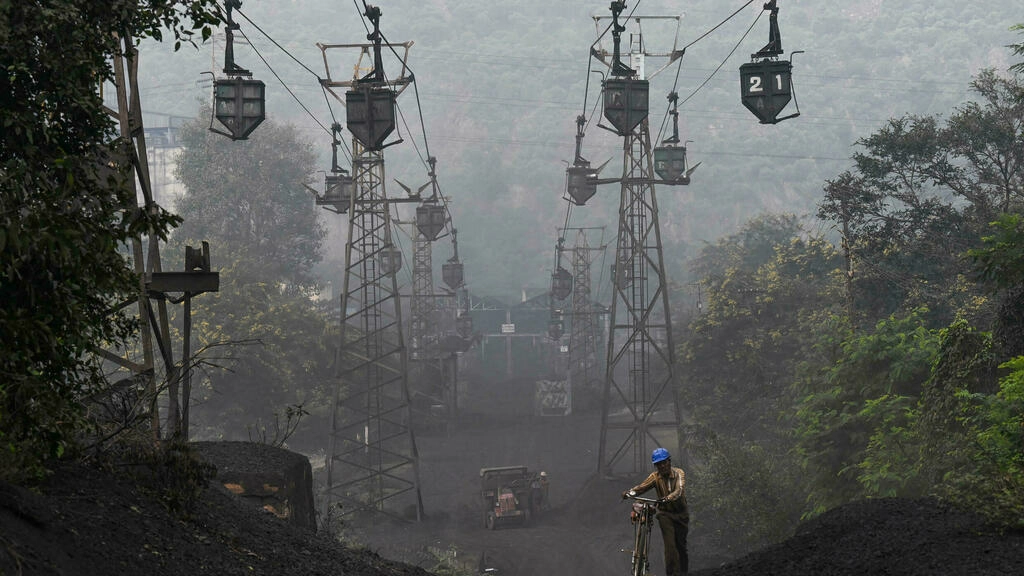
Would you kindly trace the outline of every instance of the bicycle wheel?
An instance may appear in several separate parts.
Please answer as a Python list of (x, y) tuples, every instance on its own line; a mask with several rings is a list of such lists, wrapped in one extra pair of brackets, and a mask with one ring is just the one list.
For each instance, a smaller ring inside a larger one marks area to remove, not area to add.
[(632, 576), (646, 576), (647, 568), (648, 532), (643, 524), (639, 523), (636, 526), (636, 532), (634, 548), (632, 572)]

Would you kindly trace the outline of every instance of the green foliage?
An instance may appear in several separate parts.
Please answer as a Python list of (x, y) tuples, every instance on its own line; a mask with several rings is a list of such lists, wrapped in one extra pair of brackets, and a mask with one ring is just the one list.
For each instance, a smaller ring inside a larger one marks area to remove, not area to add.
[[(706, 247), (693, 266), (705, 289), (706, 307), (679, 348), (684, 383), (678, 394), (689, 416), (732, 439), (704, 455), (725, 473), (770, 453), (786, 454), (797, 461), (802, 475), (791, 487), (807, 490), (805, 517), (861, 497), (938, 495), (970, 504), (1009, 524), (1020, 522), (1020, 411), (1014, 386), (1005, 379), (997, 394), (994, 365), (1024, 341), (1024, 272), (1020, 267), (1020, 210), (1024, 178), (1024, 77), (997, 75), (988, 69), (978, 74), (971, 86), (977, 100), (957, 107), (945, 122), (938, 116), (904, 115), (859, 141), (853, 169), (827, 182), (818, 218), (835, 222), (842, 236), (842, 255), (782, 217), (760, 218), (737, 234)], [(742, 479), (706, 477), (710, 493), (699, 501), (727, 515), (731, 506), (745, 503)], [(992, 297), (974, 277), (987, 281), (999, 298)], [(844, 278), (843, 259), (848, 253), (852, 273)], [(993, 233), (982, 232), (986, 223), (993, 220)]]
[(799, 476), (799, 467), (790, 454), (755, 443), (700, 432), (687, 434), (691, 438), (699, 438), (687, 447), (697, 462), (687, 474), (687, 500), (693, 515), (693, 533), (707, 533), (718, 549), (728, 551), (731, 556), (740, 556), (788, 537), (798, 522), (803, 501), (803, 483)]
[(1001, 76), (991, 69), (979, 71), (971, 83), (971, 89), (981, 100), (963, 103), (952, 114), (942, 135), (942, 146), (948, 150), (950, 157), (936, 180), (969, 202), (963, 210), (977, 226), (1001, 212), (1021, 210), (1024, 193), (1020, 187), (1024, 179), (1024, 133), (1020, 130), (1024, 119), (1024, 76)]
[(126, 185), (127, 165), (112, 174), (101, 169), (100, 160), (106, 158), (113, 126), (100, 98), (100, 83), (114, 79), (110, 60), (123, 49), (113, 32), (139, 37), (159, 37), (165, 24), (179, 40), (198, 28), (206, 38), (219, 13), (213, 0), (182, 2), (93, 2), (68, 0), (44, 3), (5, 2), (0, 7), (0, 90), (5, 99), (0, 111), (0, 302), (0, 330), (5, 344), (0, 349), (0, 477), (17, 479), (44, 473), (43, 460), (65, 454), (76, 431), (84, 426), (80, 399), (106, 385), (91, 351), (97, 346), (126, 341), (136, 328), (124, 315), (109, 312), (137, 291), (137, 279), (117, 249), (131, 238), (145, 232), (163, 237), (177, 220), (163, 212), (152, 217), (136, 211), (134, 192)]
[(1010, 372), (1000, 379), (999, 392), (985, 405), (984, 420), (987, 425), (979, 434), (979, 440), (982, 448), (986, 453), (991, 454), (1004, 473), (1015, 473), (1018, 477), (1018, 485), (1022, 479), (1020, 475), (1024, 468), (1024, 355), (999, 366)]
[(221, 269), (223, 279), (220, 293), (207, 295), (192, 308), (197, 321), (193, 325), (194, 339), (202, 346), (218, 343), (229, 344), (209, 349), (218, 353), (204, 359), (210, 369), (203, 370), (194, 390), (196, 432), (201, 436), (242, 440), (247, 438), (247, 428), (257, 420), (272, 418), (274, 413), (291, 404), (306, 404), (313, 410), (323, 403), (329, 380), (328, 366), (331, 356), (328, 350), (327, 314), (302, 294), (289, 294), (275, 286), (241, 284), (229, 281), (232, 267)]
[(862, 148), (854, 156), (856, 169), (827, 182), (818, 217), (840, 224), (853, 259), (853, 292), (858, 318), (872, 322), (895, 312), (905, 313), (921, 306), (930, 309), (930, 326), (949, 324), (961, 309), (971, 309), (981, 290), (963, 280), (972, 270), (961, 254), (977, 246), (983, 225), (1001, 212), (1016, 210), (1023, 200), (1021, 184), (1024, 180), (1024, 135), (1019, 128), (1024, 120), (1024, 85), (1020, 76), (1002, 77), (987, 69), (976, 76), (971, 87), (980, 100), (960, 105), (943, 125), (937, 116), (907, 116), (891, 120), (877, 132), (856, 142)]
[(969, 431), (970, 467), (962, 470), (951, 470), (944, 479), (943, 495), (952, 500), (963, 503), (1005, 525), (1024, 529), (1024, 423), (1024, 355), (1002, 364), (1000, 368), (1009, 371), (1000, 379), (998, 392), (992, 395), (963, 393), (964, 401), (973, 407), (964, 413), (964, 422)]
[(894, 497), (921, 494), (917, 484), (919, 465), (917, 445), (919, 441), (915, 428), (919, 415), (912, 398), (885, 394), (877, 398), (867, 400), (858, 416), (863, 420), (877, 423), (871, 432), (863, 457), (857, 464), (857, 478), (863, 490), (863, 495), (875, 497)]
[(968, 255), (975, 262), (979, 277), (999, 289), (1006, 289), (1024, 283), (1024, 221), (1019, 214), (1004, 214), (989, 224), (993, 234), (982, 237), (983, 246), (968, 251)]
[[(295, 127), (267, 121), (248, 140), (235, 142), (207, 131), (207, 121), (197, 120), (182, 126), (181, 137), (184, 148), (178, 160), (175, 172), (188, 191), (176, 200), (176, 210), (185, 220), (174, 237), (182, 243), (208, 240), (216, 258), (231, 267), (228, 273), (233, 280), (248, 283), (283, 284), (288, 291), (314, 294), (317, 286), (310, 270), (321, 260), (326, 232), (311, 192), (302, 185), (310, 182), (316, 168), (312, 144), (303, 139)], [(210, 118), (210, 109), (204, 106), (197, 117)]]
[[(808, 500), (812, 511), (820, 511), (860, 496), (863, 491), (858, 481), (858, 467), (870, 445), (884, 441), (876, 436), (877, 429), (902, 430), (907, 424), (907, 406), (921, 393), (938, 350), (939, 334), (925, 328), (922, 311), (905, 317), (892, 317), (877, 324), (873, 332), (842, 338), (838, 357), (832, 362), (819, 367), (803, 366), (803, 376), (797, 386), (800, 397), (796, 413), (796, 450), (812, 485)], [(869, 482), (875, 484), (879, 490), (892, 490), (873, 477)]]
[(795, 217), (788, 215), (766, 215), (751, 221), (738, 233), (705, 247), (694, 263), (694, 270), (701, 275), (706, 296), (704, 314), (695, 320), (680, 346), (680, 366), (686, 385), (680, 389), (680, 399), (702, 422), (716, 430), (734, 430), (736, 435), (765, 441), (778, 438), (778, 418), (787, 405), (789, 378), (798, 357), (809, 348), (821, 318), (834, 300), (837, 256), (832, 246), (820, 238), (805, 237)]
[[(998, 391), (992, 388), (992, 337), (960, 321), (939, 332), (927, 381), (917, 394), (910, 391), (901, 395), (886, 393), (876, 397), (863, 392), (861, 402), (851, 398), (845, 412), (851, 421), (856, 420), (866, 441), (861, 451), (847, 450), (847, 464), (836, 473), (836, 478), (855, 476), (856, 483), (828, 483), (829, 470), (822, 476), (822, 461), (807, 451), (807, 436), (801, 438), (800, 453), (805, 457), (804, 466), (820, 471), (811, 493), (812, 513), (856, 498), (886, 496), (909, 497), (937, 495), (984, 514), (1005, 525), (1024, 526), (1024, 506), (1024, 434), (1022, 430), (1024, 407), (1024, 357), (1001, 365), (1010, 372), (1001, 379)], [(838, 428), (837, 411), (822, 410), (820, 406), (802, 415), (813, 423), (800, 431), (805, 434), (809, 429), (825, 430)]]
[[(1024, 42), (1009, 45), (1015, 55), (1024, 58)], [(1018, 72), (1024, 72), (1024, 60), (1011, 66), (1011, 70)], [(1010, 30), (1017, 31), (1024, 31), (1024, 24), (1016, 24), (1010, 28)]]
[(794, 373), (817, 352), (832, 357), (826, 346), (815, 347), (845, 325), (833, 315), (841, 298), (838, 253), (824, 239), (806, 233), (793, 215), (764, 215), (751, 221), (737, 233), (704, 248), (692, 267), (702, 277), (706, 304), (703, 315), (693, 321), (679, 351), (682, 384), (678, 396), (688, 415), (702, 424), (699, 429), (685, 435), (694, 439), (688, 448), (695, 454), (690, 495), (697, 529), (708, 531), (723, 548), (739, 554), (782, 539), (792, 531), (803, 508), (805, 483), (799, 476), (800, 469), (788, 446), (793, 404), (791, 384)]
[(991, 335), (973, 329), (964, 321), (959, 321), (938, 333), (939, 347), (927, 382), (917, 397), (882, 398), (892, 406), (877, 406), (882, 402), (868, 401), (866, 408), (879, 416), (863, 458), (857, 465), (858, 477), (866, 496), (900, 496), (917, 497), (940, 492), (947, 476), (953, 471), (964, 474), (972, 467), (969, 460), (970, 430), (965, 425), (965, 417), (972, 409), (971, 396), (985, 390), (992, 377)]

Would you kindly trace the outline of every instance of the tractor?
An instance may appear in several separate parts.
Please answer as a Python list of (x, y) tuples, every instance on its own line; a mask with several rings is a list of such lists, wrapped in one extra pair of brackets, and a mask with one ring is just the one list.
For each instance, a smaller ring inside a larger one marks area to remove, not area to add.
[(483, 519), (485, 527), (491, 530), (496, 529), (499, 525), (517, 523), (525, 526), (529, 524), (535, 505), (538, 510), (541, 502), (535, 502), (539, 477), (535, 474), (531, 474), (526, 466), (506, 466), (500, 467), (481, 468), (480, 472)]

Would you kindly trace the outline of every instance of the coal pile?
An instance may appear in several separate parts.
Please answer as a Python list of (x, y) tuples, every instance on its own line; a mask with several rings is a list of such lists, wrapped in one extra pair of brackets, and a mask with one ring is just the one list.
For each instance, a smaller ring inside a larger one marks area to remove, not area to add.
[(1024, 531), (1000, 531), (989, 525), (980, 517), (931, 499), (904, 499), (887, 498), (860, 501), (837, 508), (801, 525), (792, 538), (715, 569), (696, 572), (702, 576), (852, 576), (856, 575), (919, 576), (1004, 576), (1024, 574)]

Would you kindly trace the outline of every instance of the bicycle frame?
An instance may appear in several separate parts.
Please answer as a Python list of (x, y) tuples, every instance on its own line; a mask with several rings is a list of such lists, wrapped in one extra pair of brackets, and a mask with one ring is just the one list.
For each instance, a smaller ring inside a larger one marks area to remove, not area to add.
[(649, 569), (649, 560), (648, 555), (651, 529), (654, 522), (657, 500), (636, 496), (627, 496), (632, 501), (631, 522), (634, 528), (634, 543), (632, 553), (632, 569), (631, 576), (646, 576)]

